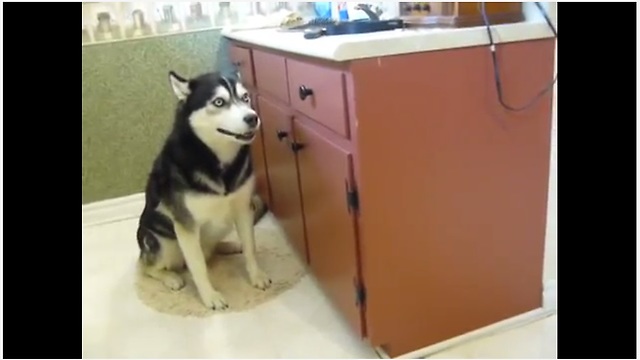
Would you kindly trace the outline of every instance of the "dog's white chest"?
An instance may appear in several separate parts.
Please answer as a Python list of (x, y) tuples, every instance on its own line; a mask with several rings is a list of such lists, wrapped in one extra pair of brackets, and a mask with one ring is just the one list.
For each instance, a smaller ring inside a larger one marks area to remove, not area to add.
[(193, 195), (187, 195), (184, 200), (187, 208), (196, 222), (203, 223), (212, 221), (228, 223), (232, 221), (232, 214), (234, 203), (237, 200), (233, 193), (228, 196), (209, 195), (199, 194), (195, 194)]
[(249, 206), (252, 193), (254, 186), (255, 178), (252, 176), (236, 191), (226, 196), (203, 194), (187, 194), (184, 199), (185, 205), (197, 223), (205, 223), (210, 222), (227, 224), (232, 222), (234, 209), (239, 209), (245, 206)]

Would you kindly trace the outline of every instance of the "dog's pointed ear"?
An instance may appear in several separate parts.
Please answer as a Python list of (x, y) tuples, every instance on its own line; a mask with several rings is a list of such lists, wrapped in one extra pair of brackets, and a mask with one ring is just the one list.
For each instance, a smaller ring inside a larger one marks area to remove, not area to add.
[(185, 100), (190, 93), (189, 82), (183, 78), (173, 71), (169, 71), (169, 78), (172, 89), (174, 93), (179, 100)]
[(238, 70), (235, 71), (235, 76), (237, 80), (237, 82), (240, 82), (241, 83), (243, 79), (242, 78), (241, 72)]

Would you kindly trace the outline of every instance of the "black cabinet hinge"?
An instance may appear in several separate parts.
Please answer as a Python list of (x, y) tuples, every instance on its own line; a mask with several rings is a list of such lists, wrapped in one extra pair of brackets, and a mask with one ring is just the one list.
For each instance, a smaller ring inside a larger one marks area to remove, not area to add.
[(347, 186), (346, 192), (347, 204), (349, 212), (350, 213), (358, 213), (359, 211), (359, 195), (357, 190), (356, 188)]
[(366, 290), (364, 286), (361, 281), (355, 280), (354, 279), (354, 284), (356, 299), (356, 305), (363, 308), (366, 302)]

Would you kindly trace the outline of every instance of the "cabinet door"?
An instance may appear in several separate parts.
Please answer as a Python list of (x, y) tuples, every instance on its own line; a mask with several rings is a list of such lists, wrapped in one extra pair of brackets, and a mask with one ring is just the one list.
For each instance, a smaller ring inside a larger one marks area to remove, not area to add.
[[(259, 95), (258, 102), (261, 119), (263, 123), (263, 136), (265, 156), (268, 165), (267, 172), (271, 189), (271, 209), (288, 236), (289, 240), (304, 261), (308, 261), (300, 194), (297, 167), (295, 155), (289, 145), (293, 138), (291, 116), (288, 111), (265, 97)], [(278, 136), (280, 133), (281, 140)]]
[(230, 58), (233, 63), (237, 68), (240, 73), (242, 80), (243, 84), (250, 86), (255, 86), (254, 73), (254, 68), (252, 58), (251, 50), (249, 49), (243, 48), (236, 45), (230, 45)]
[(298, 160), (301, 192), (303, 203), (310, 266), (314, 274), (336, 306), (343, 314), (351, 325), (358, 333), (363, 334), (361, 307), (357, 304), (355, 283), (358, 279), (359, 267), (355, 222), (354, 217), (350, 212), (347, 202), (347, 186), (351, 186), (352, 173), (351, 154), (317, 132), (303, 120), (295, 118), (294, 128), (296, 141), (303, 146), (297, 153)]
[[(264, 153), (263, 130), (262, 126), (257, 133), (255, 138), (251, 146), (252, 161), (256, 178), (256, 190), (264, 202), (271, 208), (271, 200), (268, 180), (266, 159)], [(252, 107), (259, 112), (257, 108), (257, 96), (252, 96)]]

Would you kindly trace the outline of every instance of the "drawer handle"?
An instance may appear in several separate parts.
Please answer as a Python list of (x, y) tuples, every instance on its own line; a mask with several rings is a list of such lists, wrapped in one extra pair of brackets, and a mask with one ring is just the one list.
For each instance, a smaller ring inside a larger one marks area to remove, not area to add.
[(308, 96), (313, 95), (313, 90), (303, 85), (302, 84), (299, 88), (299, 98), (304, 101)]
[(234, 64), (233, 65), (236, 67), (241, 67), (243, 65), (243, 61), (236, 61), (232, 63)]
[(285, 138), (288, 137), (288, 133), (287, 131), (277, 130), (276, 133), (276, 135), (279, 141), (281, 141)]

